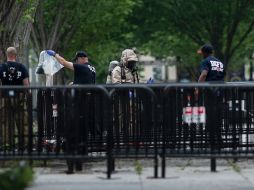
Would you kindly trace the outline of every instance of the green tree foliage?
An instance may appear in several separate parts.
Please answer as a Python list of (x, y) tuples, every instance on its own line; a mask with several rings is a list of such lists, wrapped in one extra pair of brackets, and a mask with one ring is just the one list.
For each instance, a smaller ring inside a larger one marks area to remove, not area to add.
[(85, 50), (88, 52), (90, 60), (95, 64), (97, 71), (97, 78), (99, 82), (105, 82), (107, 67), (110, 60), (118, 57), (120, 48), (125, 46), (120, 42), (123, 37), (125, 26), (127, 16), (132, 13), (132, 8), (139, 2), (135, 0), (123, 0), (119, 1), (111, 0), (75, 0), (71, 1), (57, 0), (53, 1), (47, 0), (40, 0), (34, 26), (32, 32), (32, 45), (35, 49), (37, 54), (44, 49), (54, 49), (65, 57), (70, 60), (74, 55), (77, 50)]
[(127, 19), (126, 21), (128, 15), (132, 14), (132, 8), (140, 1), (132, 0), (124, 0), (120, 1), (110, 0), (99, 0), (97, 3), (97, 7), (93, 10), (93, 14), (88, 17), (87, 23), (82, 24), (71, 42), (67, 51), (73, 53), (73, 49), (77, 48), (80, 49), (84, 49), (88, 51), (91, 60), (95, 66), (97, 71), (97, 81), (105, 83), (107, 72), (107, 68), (110, 61), (114, 59), (119, 59), (121, 50), (125, 49), (127, 44), (124, 43), (125, 35), (125, 31), (129, 26)]
[[(161, 1), (147, 0), (74, 0), (70, 1), (62, 0), (11, 0), (0, 2), (0, 49), (1, 52), (0, 59), (4, 58), (4, 51), (8, 46), (13, 45), (20, 48), (22, 53), (30, 37), (30, 30), (32, 35), (30, 42), (37, 55), (44, 49), (54, 49), (65, 57), (70, 60), (74, 55), (76, 51), (81, 49), (87, 51), (90, 59), (97, 69), (98, 82), (105, 82), (108, 63), (114, 59), (119, 59), (121, 51), (126, 48), (136, 47), (139, 53), (149, 53), (159, 58), (165, 58), (169, 56), (176, 56), (178, 67), (181, 71), (191, 73), (194, 79), (198, 71), (198, 64), (201, 58), (196, 55), (196, 51), (202, 44), (210, 42), (215, 48), (215, 54), (224, 62), (226, 66), (232, 68), (242, 63), (242, 57), (249, 56), (252, 52), (254, 47), (252, 44), (254, 36), (253, 32), (254, 22), (254, 17), (252, 17), (254, 9), (254, 0), (166, 0)], [(35, 22), (32, 28), (30, 23)], [(36, 10), (36, 17), (33, 16)]]
[(248, 38), (253, 34), (254, 20), (253, 16), (254, 10), (254, 2), (250, 0), (222, 0), (224, 1), (216, 0), (208, 0), (204, 1), (198, 0), (185, 1), (181, 0), (172, 0), (162, 4), (162, 6), (167, 9), (170, 14), (169, 20), (172, 24), (172, 26), (183, 34), (187, 36), (199, 45), (209, 42), (214, 46), (216, 55), (223, 60), (226, 66), (228, 65), (231, 59), (239, 48), (243, 47)]
[[(175, 55), (180, 56), (180, 64), (193, 73), (195, 73), (191, 67), (196, 68), (192, 66), (198, 58), (195, 54), (197, 48), (206, 43), (210, 43), (214, 46), (216, 56), (220, 58), (228, 68), (228, 65), (236, 64), (239, 60), (238, 59), (249, 52), (245, 49), (250, 47), (252, 42), (253, 36), (254, 19), (253, 15), (254, 7), (254, 1), (250, 0), (187, 0), (165, 0), (161, 1), (143, 0), (142, 6), (137, 7), (131, 18), (131, 23), (137, 27), (134, 36), (139, 38), (139, 44), (144, 44), (143, 49), (147, 50), (160, 57), (164, 57), (168, 55)], [(140, 13), (139, 17), (136, 17), (137, 13)]]
[(3, 61), (5, 58), (5, 52), (6, 48), (10, 46), (14, 46), (17, 48), (20, 55), (20, 60), (23, 61), (24, 59), (23, 53), (27, 46), (30, 36), (31, 28), (35, 11), (36, 11), (38, 0), (11, 0), (7, 1), (0, 1), (0, 10), (1, 8), (0, 15), (0, 61)]

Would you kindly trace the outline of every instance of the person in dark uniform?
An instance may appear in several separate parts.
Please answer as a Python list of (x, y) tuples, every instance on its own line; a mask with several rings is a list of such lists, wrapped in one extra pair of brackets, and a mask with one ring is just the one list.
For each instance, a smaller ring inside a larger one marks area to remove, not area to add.
[(28, 72), (26, 68), (23, 64), (17, 62), (17, 51), (15, 47), (9, 47), (6, 52), (7, 58), (7, 62), (0, 65), (0, 77), (2, 85), (20, 85), (29, 86), (29, 77)]
[[(89, 128), (90, 129), (94, 127), (94, 117), (93, 112), (94, 106), (93, 101), (94, 103), (94, 98), (91, 93), (78, 90), (76, 90), (74, 94), (73, 92), (70, 97), (74, 103), (75, 104), (69, 105), (71, 109), (73, 109), (72, 113), (71, 113), (69, 126), (73, 126), (70, 128), (70, 132), (67, 136), (67, 141), (66, 145), (69, 151), (73, 151), (77, 150), (79, 154), (87, 154), (87, 141)], [(46, 50), (47, 54), (56, 58), (59, 63), (65, 67), (70, 69), (74, 71), (74, 79), (73, 84), (76, 85), (95, 84), (96, 78), (96, 73), (95, 69), (89, 62), (88, 58), (87, 53), (83, 51), (79, 51), (75, 53), (74, 63), (68, 61), (52, 50)], [(69, 174), (73, 173), (73, 164), (74, 164), (73, 160), (67, 160), (68, 168), (68, 172)], [(77, 172), (78, 171), (82, 170), (82, 163), (80, 160), (76, 160), (75, 163)], [(75, 113), (79, 113), (78, 115)]]
[[(0, 102), (1, 108), (2, 116), (0, 124), (4, 131), (2, 139), (4, 139), (4, 144), (10, 144), (11, 147), (18, 145), (18, 150), (23, 151), (26, 146), (27, 148), (28, 136), (28, 126), (27, 99), (27, 93), (15, 90), (10, 89), (6, 90), (2, 90)], [(15, 47), (9, 47), (6, 52), (7, 58), (7, 62), (0, 64), (0, 79), (2, 85), (15, 86), (19, 85), (20, 86), (29, 86), (29, 77), (28, 72), (25, 66), (21, 63), (17, 62), (17, 51)], [(16, 135), (17, 139), (18, 144), (16, 144), (14, 139)]]
[(73, 84), (95, 84), (96, 72), (95, 68), (89, 63), (88, 57), (86, 52), (82, 51), (80, 51), (76, 52), (75, 58), (74, 60), (75, 62), (73, 63), (66, 60), (54, 51), (52, 50), (48, 50), (46, 51), (50, 56), (54, 56), (60, 64), (69, 69), (74, 70), (74, 80)]
[[(211, 151), (220, 150), (223, 142), (221, 137), (221, 133), (223, 126), (222, 127), (223, 109), (223, 91), (218, 88), (210, 88), (205, 90), (205, 99), (204, 99), (207, 112), (207, 118), (206, 125), (210, 139)], [(224, 82), (225, 73), (225, 69), (224, 65), (220, 60), (213, 56), (213, 51), (214, 51), (213, 47), (209, 44), (204, 44), (198, 52), (200, 54), (204, 57), (200, 65), (200, 75), (198, 81), (199, 82), (220, 83)], [(211, 166), (213, 172), (215, 169), (215, 159), (211, 159)]]
[(199, 77), (198, 82), (213, 82), (217, 81), (224, 82), (225, 72), (224, 64), (218, 59), (213, 56), (213, 48), (211, 45), (207, 44), (203, 46), (202, 46), (200, 50), (198, 50), (198, 53), (202, 55), (204, 59), (202, 61), (200, 67), (200, 73), (201, 73)]

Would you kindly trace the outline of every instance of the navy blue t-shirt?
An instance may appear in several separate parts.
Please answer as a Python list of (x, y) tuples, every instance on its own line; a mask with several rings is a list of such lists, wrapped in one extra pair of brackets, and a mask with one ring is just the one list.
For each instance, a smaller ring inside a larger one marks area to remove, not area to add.
[(224, 81), (225, 72), (223, 63), (218, 59), (212, 56), (210, 56), (202, 60), (200, 67), (200, 72), (204, 71), (202, 70), (207, 70), (208, 72), (207, 76), (206, 77), (206, 81)]
[(2, 82), (2, 85), (23, 85), (23, 81), (24, 79), (29, 77), (29, 76), (28, 72), (26, 68), (23, 64), (15, 62), (9, 61), (5, 62), (7, 63), (0, 64), (0, 78)]
[(74, 84), (95, 84), (96, 72), (94, 67), (89, 64), (79, 64), (75, 63), (73, 64), (74, 70)]

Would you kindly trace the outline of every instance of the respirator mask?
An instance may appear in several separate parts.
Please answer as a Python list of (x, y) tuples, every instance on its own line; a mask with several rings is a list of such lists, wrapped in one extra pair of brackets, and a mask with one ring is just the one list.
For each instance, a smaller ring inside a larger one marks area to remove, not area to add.
[(137, 61), (128, 61), (127, 64), (127, 68), (131, 70), (133, 72), (137, 70)]

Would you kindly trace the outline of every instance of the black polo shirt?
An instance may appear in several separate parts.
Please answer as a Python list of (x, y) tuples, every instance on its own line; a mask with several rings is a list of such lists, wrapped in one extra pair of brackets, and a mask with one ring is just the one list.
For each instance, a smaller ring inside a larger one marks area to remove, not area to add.
[(23, 81), (24, 79), (29, 77), (28, 71), (27, 71), (26, 67), (22, 64), (17, 62), (7, 61), (6, 63), (0, 64), (0, 78), (2, 82), (2, 85), (23, 85)]
[(86, 64), (81, 64), (75, 63), (73, 64), (74, 70), (74, 84), (95, 84), (96, 73), (95, 68), (88, 63)]
[(207, 76), (206, 77), (206, 81), (224, 81), (225, 71), (224, 64), (218, 59), (213, 56), (210, 56), (202, 60), (200, 67), (200, 72), (204, 71), (202, 70), (207, 70), (208, 72)]

